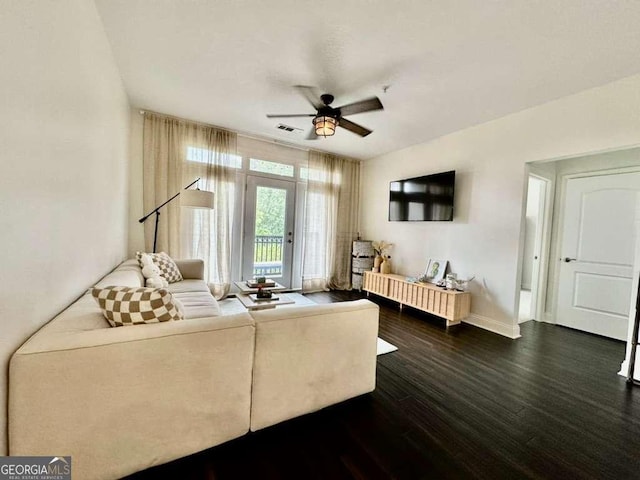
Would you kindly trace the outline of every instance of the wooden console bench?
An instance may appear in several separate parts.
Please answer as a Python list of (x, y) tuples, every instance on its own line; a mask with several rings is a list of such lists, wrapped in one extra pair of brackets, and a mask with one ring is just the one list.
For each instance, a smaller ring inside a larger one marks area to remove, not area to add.
[(471, 296), (469, 292), (460, 292), (444, 289), (431, 284), (423, 283), (413, 283), (406, 281), (405, 277), (400, 275), (376, 273), (367, 271), (364, 275), (363, 290), (367, 291), (367, 295), (371, 293), (399, 302), (401, 309), (406, 305), (446, 319), (446, 326), (458, 324), (470, 314)]

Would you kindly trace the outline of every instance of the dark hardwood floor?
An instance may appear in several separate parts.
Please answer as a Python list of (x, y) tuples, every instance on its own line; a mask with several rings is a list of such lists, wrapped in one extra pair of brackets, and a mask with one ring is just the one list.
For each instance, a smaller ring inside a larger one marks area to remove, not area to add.
[[(616, 374), (625, 353), (623, 343), (555, 326), (531, 321), (521, 325), (523, 338), (511, 340), (466, 324), (445, 329), (443, 321), (409, 309), (398, 313), (397, 304), (376, 298), (381, 307), (379, 336), (399, 347), (398, 351), (378, 357), (377, 389), (372, 393), (266, 429), (160, 467), (156, 467), (130, 477), (136, 480), (163, 478), (196, 479), (479, 479), (640, 479), (640, 387), (627, 388), (624, 379)], [(334, 292), (309, 295), (317, 304), (360, 297), (358, 293)]]

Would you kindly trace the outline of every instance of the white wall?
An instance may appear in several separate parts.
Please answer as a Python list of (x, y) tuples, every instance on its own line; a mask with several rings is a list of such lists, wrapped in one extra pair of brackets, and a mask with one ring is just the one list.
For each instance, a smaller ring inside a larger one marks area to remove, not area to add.
[[(476, 279), (472, 285), (472, 314), (468, 322), (511, 337), (519, 336), (516, 309), (516, 294), (520, 277), (519, 267), (526, 162), (573, 156), (640, 143), (640, 74), (604, 86), (592, 89), (424, 143), (378, 157), (364, 163), (362, 182), (362, 229), (365, 238), (376, 240), (384, 239), (395, 244), (392, 254), (395, 270), (400, 274), (415, 275), (423, 271), (429, 258), (450, 259), (452, 270), (463, 275), (475, 273)], [(456, 209), (454, 222), (391, 222), (387, 221), (389, 181), (443, 171), (456, 169)]]
[(10, 355), (35, 331), (81, 294), (89, 286), (123, 259), (126, 253), (127, 225), (128, 102), (95, 6), (85, 0), (70, 0), (51, 2), (31, 0), (10, 0), (2, 3), (0, 19), (0, 152), (0, 262), (0, 455), (6, 454), (6, 416), (7, 372)]
[[(143, 138), (144, 116), (140, 113), (140, 109), (132, 108), (130, 112), (130, 131), (129, 172), (129, 205), (128, 228), (129, 232), (128, 245), (128, 255), (131, 259), (137, 251), (145, 251), (144, 225), (138, 222), (148, 212), (144, 212), (143, 199)], [(154, 223), (154, 218), (150, 217), (147, 221)]]

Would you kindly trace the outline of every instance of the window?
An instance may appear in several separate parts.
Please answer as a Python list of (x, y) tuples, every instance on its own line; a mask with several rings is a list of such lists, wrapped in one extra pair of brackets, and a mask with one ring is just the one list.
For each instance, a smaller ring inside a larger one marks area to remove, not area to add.
[(257, 172), (289, 177), (294, 177), (294, 166), (289, 164), (280, 163), (257, 159), (251, 158), (250, 163), (249, 170)]
[[(212, 151), (206, 149), (194, 147), (187, 147), (187, 161), (191, 161), (199, 163), (209, 163), (210, 156), (214, 154)], [(242, 169), (242, 156), (231, 154), (221, 155), (221, 165), (237, 169)]]

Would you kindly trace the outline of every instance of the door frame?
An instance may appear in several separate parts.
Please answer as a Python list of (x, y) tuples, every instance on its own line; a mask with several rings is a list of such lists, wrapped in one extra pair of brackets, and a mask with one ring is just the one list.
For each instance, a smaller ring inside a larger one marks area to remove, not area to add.
[[(553, 260), (556, 264), (553, 277), (553, 296), (552, 313), (553, 323), (557, 323), (557, 317), (559, 294), (560, 269), (558, 265), (562, 258), (561, 248), (563, 243), (563, 233), (565, 224), (566, 208), (566, 197), (568, 181), (572, 179), (622, 174), (629, 173), (636, 173), (640, 172), (640, 166), (632, 166), (628, 167), (610, 168), (584, 172), (572, 173), (561, 175), (559, 185), (560, 185), (558, 214), (557, 235), (555, 239), (555, 254)], [(635, 305), (636, 292), (632, 291), (632, 299)]]
[[(551, 254), (553, 223), (553, 215), (556, 181), (555, 175), (548, 172), (533, 163), (528, 163), (525, 175), (525, 188), (522, 211), (522, 225), (525, 224), (529, 179), (532, 177), (544, 183), (544, 195), (540, 199), (540, 203), (544, 203), (543, 208), (539, 209), (537, 230), (536, 234), (540, 240), (539, 265), (537, 269), (537, 279), (532, 276), (531, 295), (531, 303), (530, 316), (537, 321), (549, 321), (546, 315), (546, 310), (548, 306), (548, 291), (549, 265)], [(515, 311), (516, 321), (519, 317), (519, 303), (523, 268), (520, 267), (519, 281), (517, 292), (517, 307)], [(524, 230), (522, 230), (522, 242), (520, 252), (520, 266), (524, 261)]]
[(535, 243), (537, 247), (538, 262), (532, 267), (531, 292), (531, 301), (530, 316), (534, 319), (539, 321), (543, 319), (546, 296), (546, 281), (548, 266), (552, 211), (553, 205), (553, 181), (537, 174), (530, 172), (529, 177), (541, 181), (541, 194), (539, 198), (539, 204)]
[[(298, 198), (296, 181), (269, 175), (256, 175), (247, 173), (245, 179), (245, 191), (243, 209), (241, 261), (240, 275), (242, 281), (254, 276), (249, 274), (249, 265), (246, 260), (249, 250), (253, 253), (254, 242), (247, 241), (255, 234), (255, 206), (257, 187), (262, 186), (272, 188), (279, 188), (287, 190), (286, 213), (283, 246), (283, 267), (282, 278), (278, 281), (289, 289), (295, 282), (296, 270), (295, 257), (294, 253), (296, 248), (296, 218)], [(249, 263), (253, 266), (253, 260)], [(254, 185), (255, 189), (250, 185)]]

